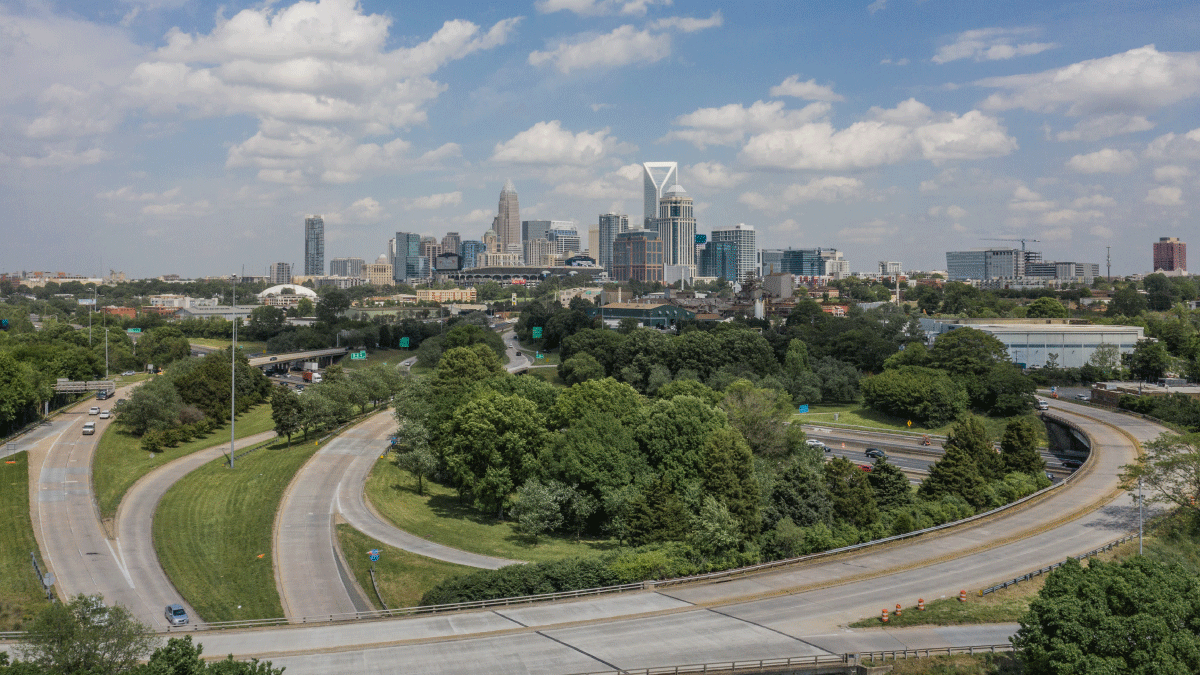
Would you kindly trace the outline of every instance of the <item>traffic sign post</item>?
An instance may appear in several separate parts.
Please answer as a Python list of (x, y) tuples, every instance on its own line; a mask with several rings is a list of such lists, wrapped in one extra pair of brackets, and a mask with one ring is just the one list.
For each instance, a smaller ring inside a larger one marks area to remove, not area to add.
[(538, 339), (542, 338), (543, 332), (543, 327), (532, 327), (532, 339)]
[(801, 413), (808, 413), (809, 411), (809, 405), (807, 404), (802, 404), (798, 406), (798, 412)]
[(352, 352), (350, 355), (351, 360), (366, 360), (367, 356), (367, 352), (364, 350), (356, 352)]
[(410, 337), (402, 337), (400, 340), (400, 348), (408, 349), (410, 345)]
[(133, 334), (139, 333), (143, 332), (141, 328), (130, 328), (125, 332)]
[(380, 554), (379, 549), (372, 549), (367, 553), (369, 553), (369, 557), (372, 564), (371, 569), (373, 573), (375, 568), (375, 563), (379, 560)]

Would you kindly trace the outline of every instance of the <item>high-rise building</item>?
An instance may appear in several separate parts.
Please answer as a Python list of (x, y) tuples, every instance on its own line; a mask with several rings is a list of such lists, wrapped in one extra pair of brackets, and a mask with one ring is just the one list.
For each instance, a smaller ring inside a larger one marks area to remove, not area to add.
[(518, 195), (511, 180), (506, 180), (499, 197), (498, 214), (495, 220), (494, 228), (499, 241), (502, 252), (514, 252), (520, 253), (522, 242)]
[(739, 263), (741, 256), (741, 247), (737, 241), (708, 241), (700, 255), (700, 272), (699, 276), (706, 277), (722, 278), (728, 281), (736, 281), (742, 278), (739, 274)]
[(807, 277), (815, 277), (826, 276), (826, 257), (822, 255), (824, 250), (833, 250), (820, 248), (808, 249), (790, 249), (782, 250), (780, 266), (775, 272)]
[(581, 239), (574, 223), (569, 221), (551, 221), (556, 224), (550, 228), (547, 234), (548, 241), (552, 244), (553, 252), (558, 255), (580, 252), (582, 247)]
[(652, 229), (651, 222), (658, 217), (658, 204), (666, 189), (678, 183), (678, 162), (645, 162), (643, 166), (644, 192), (644, 209), (643, 228)]
[(361, 276), (370, 284), (376, 286), (388, 286), (393, 285), (394, 281), (393, 276), (393, 266), (387, 254), (383, 254), (378, 257), (374, 263), (363, 264)]
[(330, 261), (329, 276), (354, 277), (358, 277), (362, 276), (362, 269), (365, 262), (360, 258), (353, 257), (349, 258), (335, 258)]
[(593, 227), (588, 229), (588, 241), (587, 254), (594, 260), (598, 260), (600, 244), (599, 227)]
[(760, 270), (760, 276), (765, 277), (774, 274), (782, 272), (782, 263), (783, 249), (760, 249), (758, 257), (758, 262)]
[(694, 276), (695, 269), (695, 245), (696, 223), (693, 213), (693, 200), (682, 187), (677, 184), (667, 188), (659, 202), (659, 217), (654, 220), (654, 229), (658, 231), (663, 247), (664, 265), (690, 267)]
[(460, 253), (462, 257), (462, 263), (463, 269), (469, 269), (479, 266), (479, 258), (481, 254), (486, 253), (486, 247), (482, 241), (472, 240), (466, 240), (461, 242), (460, 247)]
[(1012, 248), (992, 248), (955, 252), (947, 252), (947, 273), (950, 281), (1001, 279), (1011, 279), (1024, 276), (1026, 265), (1041, 260), (1041, 253)]
[(618, 234), (629, 230), (629, 216), (613, 213), (599, 215), (598, 229), (599, 233), (598, 240), (598, 250), (590, 252), (596, 258), (599, 266), (604, 268), (611, 273), (613, 260), (612, 247)]
[(277, 262), (270, 265), (269, 274), (269, 280), (272, 285), (286, 284), (291, 283), (291, 267), (290, 263), (282, 262)]
[(743, 281), (748, 273), (757, 272), (757, 259), (756, 232), (753, 226), (740, 223), (732, 226), (722, 227), (714, 227), (709, 239), (709, 243), (733, 242), (738, 245), (737, 262), (734, 270), (735, 276), (725, 276), (730, 281)]
[(442, 252), (449, 253), (461, 254), (461, 238), (457, 232), (448, 232), (442, 239)]
[(552, 260), (555, 253), (554, 244), (546, 239), (539, 238), (535, 239), (526, 240), (523, 245), (523, 254), (524, 264), (530, 266), (547, 266), (552, 264)]
[(902, 274), (902, 263), (898, 261), (878, 261), (879, 269), (878, 274), (885, 276), (897, 276)]
[(312, 215), (305, 218), (305, 255), (304, 272), (305, 276), (321, 276), (325, 274), (324, 259), (324, 227), (322, 215)]
[(845, 259), (844, 261), (842, 252), (835, 249), (821, 249), (821, 255), (825, 263), (825, 275), (835, 280), (840, 280), (850, 276), (849, 263)]
[(656, 231), (639, 228), (618, 234), (613, 245), (613, 259), (612, 278), (618, 281), (636, 280), (646, 282), (663, 282), (663, 242)]
[(432, 236), (425, 236), (421, 238), (421, 243), (420, 247), (421, 255), (427, 262), (430, 269), (434, 269), (436, 256), (443, 252), (441, 244), (437, 238)]
[(1166, 272), (1177, 271), (1186, 273), (1187, 268), (1186, 259), (1186, 244), (1175, 237), (1161, 237), (1159, 241), (1153, 244), (1153, 270)]
[(428, 269), (428, 264), (422, 264), (421, 247), (421, 236), (415, 233), (397, 232), (395, 240), (395, 255), (393, 261), (393, 280), (398, 284), (423, 279)]

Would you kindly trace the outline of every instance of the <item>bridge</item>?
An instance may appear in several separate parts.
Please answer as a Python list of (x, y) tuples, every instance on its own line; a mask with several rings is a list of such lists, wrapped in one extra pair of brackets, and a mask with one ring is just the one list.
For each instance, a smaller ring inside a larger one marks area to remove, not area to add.
[(342, 356), (348, 352), (348, 348), (339, 347), (326, 349), (263, 355), (259, 356), (248, 357), (249, 365), (256, 367), (267, 367), (273, 365), (290, 363), (300, 361), (308, 361), (315, 360), (326, 365), (338, 357)]

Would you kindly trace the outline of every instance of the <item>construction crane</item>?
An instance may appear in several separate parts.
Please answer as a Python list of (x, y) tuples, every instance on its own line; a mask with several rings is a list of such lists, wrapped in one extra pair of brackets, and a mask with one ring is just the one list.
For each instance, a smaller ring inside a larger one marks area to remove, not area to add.
[(1005, 241), (1014, 242), (1018, 241), (1022, 243), (1022, 251), (1026, 251), (1026, 242), (1040, 243), (1040, 240), (1023, 238), (983, 238), (983, 240), (992, 241)]

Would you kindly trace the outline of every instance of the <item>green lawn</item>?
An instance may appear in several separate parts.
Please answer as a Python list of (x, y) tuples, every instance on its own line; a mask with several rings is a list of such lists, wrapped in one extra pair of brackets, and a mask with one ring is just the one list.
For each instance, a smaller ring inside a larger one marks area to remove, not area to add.
[[(895, 602), (881, 604), (879, 609), (889, 608), (889, 628), (924, 625), (950, 625), (1017, 622), (1028, 608), (1029, 602), (1040, 590), (1045, 580), (1045, 576), (981, 597), (977, 593), (978, 589), (968, 589), (968, 598), (966, 602), (959, 601), (957, 596), (939, 599), (926, 598), (926, 609), (922, 612), (916, 609), (916, 599), (902, 598), (903, 611), (900, 617), (894, 616)], [(872, 628), (884, 626), (879, 615), (850, 624), (850, 628)]]
[[(159, 466), (202, 449), (229, 442), (229, 430), (223, 427), (206, 436), (157, 453), (148, 453), (139, 448), (140, 439), (116, 424), (110, 424), (101, 437), (93, 464), (93, 484), (102, 518), (114, 518), (120, 502), (127, 490), (140, 478)], [(237, 418), (236, 433), (238, 438), (254, 435), (274, 428), (269, 404), (262, 404)]]
[[(946, 435), (954, 427), (953, 423), (937, 427), (926, 427), (914, 421), (910, 428), (907, 424), (908, 420), (880, 413), (858, 403), (852, 404), (811, 404), (808, 413), (793, 415), (793, 420), (805, 424), (860, 427), (868, 427), (888, 431), (905, 430), (923, 434)], [(1010, 418), (981, 417), (993, 440), (999, 440)], [(1037, 427), (1041, 435), (1041, 443), (1046, 444), (1046, 438), (1043, 426), (1039, 423)]]
[(401, 362), (411, 357), (415, 352), (411, 350), (380, 350), (367, 350), (367, 358), (363, 360), (351, 360), (348, 355), (340, 360), (338, 364), (347, 369), (353, 369), (386, 364), (397, 368)]
[(20, 452), (4, 459), (0, 467), (0, 631), (13, 631), (25, 628), (34, 615), (49, 603), (33, 571), (30, 554), (38, 550), (30, 519), (28, 459), (28, 452)]
[(525, 371), (523, 376), (530, 377), (535, 377), (560, 387), (566, 388), (566, 384), (558, 375), (557, 368), (530, 368)]
[(383, 517), (400, 529), (435, 542), (474, 553), (511, 559), (535, 562), (600, 552), (617, 546), (615, 540), (583, 540), (578, 542), (568, 537), (541, 537), (536, 544), (515, 532), (512, 522), (496, 520), (479, 513), (468, 505), (460, 505), (453, 489), (425, 480), (425, 496), (416, 495), (414, 481), (410, 474), (399, 469), (389, 460), (377, 461), (366, 485), (366, 496)]
[[(238, 339), (238, 347), (247, 355), (261, 354), (267, 350), (267, 343), (263, 341), (256, 341), (244, 340)], [(195, 345), (220, 349), (226, 349), (230, 346), (231, 340), (221, 339), (195, 338), (188, 338), (189, 343)]]
[(441, 561), (387, 546), (356, 530), (350, 525), (337, 525), (337, 532), (342, 550), (348, 561), (352, 572), (376, 609), (383, 609), (376, 596), (369, 573), (371, 565), (368, 552), (373, 549), (380, 550), (380, 560), (375, 563), (376, 575), (380, 594), (389, 609), (418, 606), (423, 594), (445, 579), (476, 571), (472, 568)]
[(238, 459), (236, 470), (229, 470), (221, 458), (202, 467), (175, 484), (161, 500), (154, 521), (154, 538), (157, 554), (174, 586), (205, 620), (216, 621), (282, 617), (283, 613), (272, 566), (272, 535), (274, 519), (285, 490), (302, 464), (320, 448), (304, 442), (287, 449), (284, 440)]

